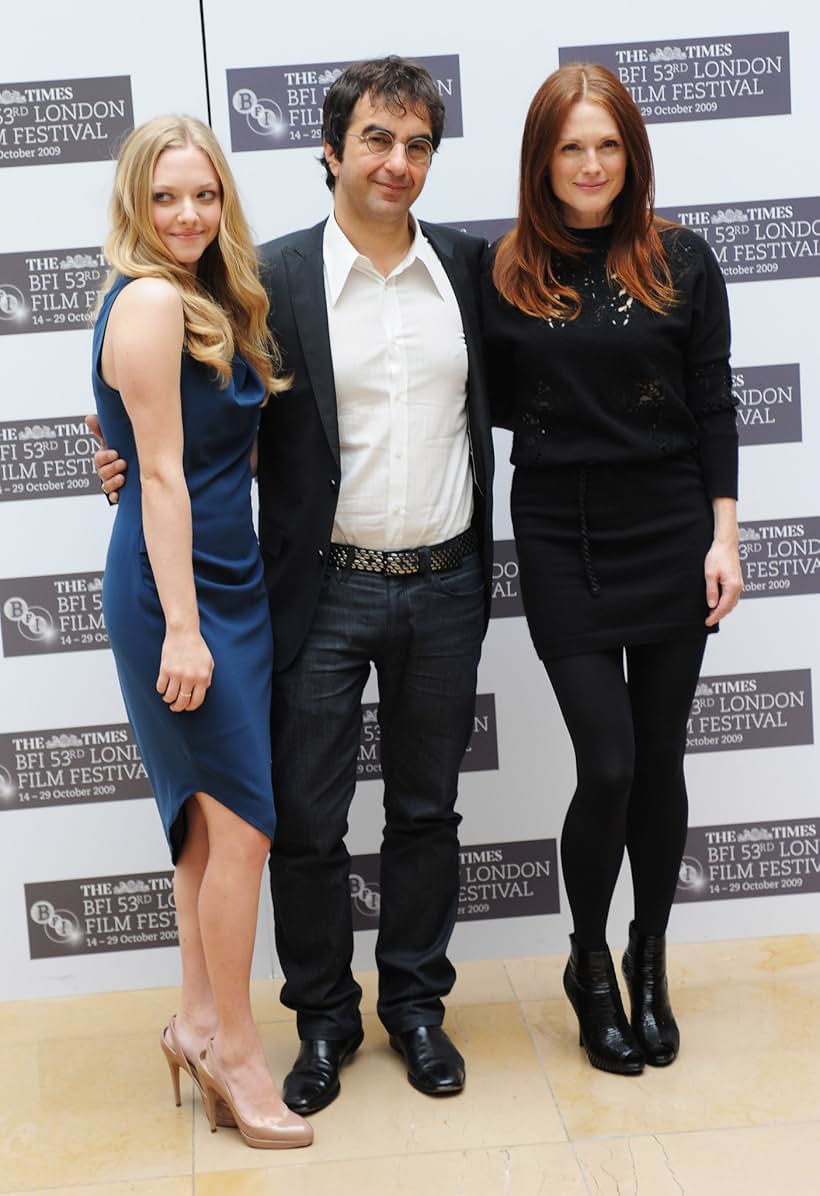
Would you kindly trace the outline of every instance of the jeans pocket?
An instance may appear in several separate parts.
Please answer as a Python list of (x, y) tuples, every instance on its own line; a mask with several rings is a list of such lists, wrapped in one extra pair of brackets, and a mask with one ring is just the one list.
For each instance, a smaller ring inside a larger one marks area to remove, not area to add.
[(434, 589), (445, 595), (464, 598), (483, 593), (485, 582), (479, 553), (475, 552), (468, 555), (459, 567), (431, 574)]

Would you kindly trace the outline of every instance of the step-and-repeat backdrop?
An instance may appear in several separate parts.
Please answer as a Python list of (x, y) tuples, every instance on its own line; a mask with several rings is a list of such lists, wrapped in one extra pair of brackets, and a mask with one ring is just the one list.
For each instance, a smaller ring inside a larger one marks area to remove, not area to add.
[[(514, 217), (520, 131), (531, 94), (557, 64), (580, 59), (603, 62), (620, 75), (650, 125), (661, 212), (701, 233), (717, 254), (729, 285), (741, 443), (743, 600), (709, 650), (690, 716), (687, 768), (691, 823), (669, 936), (680, 941), (816, 930), (820, 908), (820, 808), (813, 688), (820, 673), (820, 532), (819, 421), (820, 183), (813, 151), (820, 112), (815, 50), (820, 22), (809, 6), (692, 3), (677, 11), (642, 2), (616, 8), (600, 0), (573, 9), (509, 0), (500, 23), (496, 6), (481, 0), (467, 7), (417, 0), (411, 14), (316, 0), (310, 11), (253, 0), (144, 0), (136, 7), (95, 0), (78, 7), (44, 0), (6, 14), (0, 56), (0, 545), (0, 999), (175, 983), (178, 971), (170, 866), (147, 780), (121, 703), (100, 606), (101, 574), (112, 513), (98, 491), (82, 416), (90, 410), (88, 317), (105, 271), (101, 250), (116, 147), (127, 129), (164, 110), (210, 117), (231, 158), (258, 241), (319, 221), (330, 204), (318, 159), (322, 96), (346, 62), (396, 52), (427, 64), (447, 105), (447, 133), (417, 208), (419, 215), (496, 238)], [(452, 954), (468, 958), (563, 951), (569, 920), (558, 869), (557, 839), (575, 778), (569, 740), (523, 621), (509, 513), (509, 436), (499, 433), (494, 605), (481, 668), (474, 734), (461, 773), (461, 901)], [(372, 684), (363, 707), (358, 789), (349, 831), (357, 966), (370, 966), (379, 910), (378, 857), (382, 818), (376, 687)], [(269, 901), (263, 893), (255, 972), (275, 973)], [(621, 880), (609, 925), (613, 946), (622, 943), (630, 915), (629, 887)]]

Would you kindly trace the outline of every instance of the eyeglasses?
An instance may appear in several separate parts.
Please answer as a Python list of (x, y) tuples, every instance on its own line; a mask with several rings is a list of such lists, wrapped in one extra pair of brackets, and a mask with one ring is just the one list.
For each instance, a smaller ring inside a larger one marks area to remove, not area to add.
[[(386, 130), (377, 129), (361, 135), (350, 133), (346, 135), (353, 137), (365, 144), (370, 153), (378, 157), (388, 157), (397, 141), (393, 134)], [(404, 142), (397, 143), (403, 145), (408, 162), (417, 166), (429, 166), (435, 150), (431, 141), (424, 137), (417, 137)]]

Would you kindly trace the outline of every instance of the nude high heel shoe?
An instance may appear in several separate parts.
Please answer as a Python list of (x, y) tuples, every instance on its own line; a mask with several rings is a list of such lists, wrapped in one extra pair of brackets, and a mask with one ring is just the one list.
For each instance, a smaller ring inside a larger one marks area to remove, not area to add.
[(250, 1122), (242, 1117), (235, 1106), (226, 1077), (211, 1040), (200, 1056), (198, 1069), (212, 1133), (216, 1131), (216, 1101), (220, 1096), (230, 1111), (242, 1138), (249, 1146), (262, 1149), (292, 1148), (309, 1146), (313, 1140), (313, 1129), (304, 1119), (288, 1110), (279, 1119), (262, 1118), (258, 1121)]
[[(173, 1015), (161, 1034), (160, 1044), (168, 1065), (171, 1076), (176, 1106), (181, 1107), (180, 1079), (179, 1074), (181, 1069), (186, 1071), (199, 1091), (205, 1104), (206, 1099), (195, 1064), (185, 1054), (179, 1042), (176, 1030), (176, 1015)], [(217, 1125), (227, 1128), (235, 1128), (236, 1122), (224, 1102), (217, 1098), (215, 1114)]]

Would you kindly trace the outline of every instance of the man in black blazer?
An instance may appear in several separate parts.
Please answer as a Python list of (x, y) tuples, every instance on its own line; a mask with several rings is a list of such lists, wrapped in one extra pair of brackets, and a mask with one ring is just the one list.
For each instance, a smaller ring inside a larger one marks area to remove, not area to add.
[(311, 1114), (339, 1093), (338, 1068), (361, 1044), (360, 989), (350, 970), (353, 946), (349, 857), (343, 842), (356, 777), (362, 692), (373, 662), (378, 673), (385, 830), (381, 849), (378, 1012), (415, 1088), (434, 1096), (460, 1091), (464, 1082), (464, 1061), (441, 1027), (443, 1003), (456, 975), (445, 954), (456, 916), (459, 882), (456, 800), (459, 766), (472, 731), (477, 667), (488, 616), (492, 554), (492, 441), (483, 379), (476, 291), (484, 242), (447, 228), (415, 221), (410, 213), (442, 134), (444, 110), (431, 76), (418, 66), (393, 58), (353, 65), (329, 89), (323, 111), (324, 164), (335, 207), (330, 220), (262, 246), (263, 277), (271, 297), (271, 325), (294, 385), (265, 408), (258, 442), (259, 524), (275, 643), (272, 737), (277, 829), (270, 861), (277, 947), (285, 978), (281, 1000), (296, 1011), (301, 1050), (282, 1093), (292, 1109)]
[[(271, 298), (271, 324), (293, 387), (271, 399), (263, 413), (258, 444), (259, 532), (275, 638), (271, 725), (277, 829), (270, 858), (277, 952), (286, 977), (280, 999), (296, 1012), (301, 1048), (282, 1090), (287, 1105), (301, 1114), (319, 1111), (339, 1094), (339, 1069), (361, 1044), (360, 988), (350, 972), (353, 947), (350, 860), (343, 841), (356, 780), (363, 692), (372, 664), (377, 668), (385, 821), (379, 885), (379, 1015), (414, 1087), (430, 1096), (457, 1093), (464, 1085), (464, 1061), (442, 1028), (443, 1002), (456, 977), (446, 951), (456, 918), (459, 884), (457, 791), (459, 768), (473, 728), (477, 668), (490, 608), (493, 455), (476, 298), (484, 241), (445, 227), (415, 221), (411, 214), (443, 132), (444, 108), (429, 72), (400, 58), (387, 58), (349, 66), (327, 92), (323, 117), (323, 161), (335, 208), (328, 221), (261, 246), (262, 274)], [(124, 464), (110, 451), (95, 458), (106, 492), (115, 500)]]

